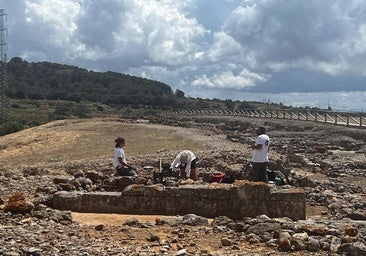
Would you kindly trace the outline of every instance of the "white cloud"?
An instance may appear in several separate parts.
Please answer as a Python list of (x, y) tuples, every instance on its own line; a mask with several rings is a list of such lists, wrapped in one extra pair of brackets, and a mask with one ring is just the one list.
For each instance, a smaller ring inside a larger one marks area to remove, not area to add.
[(212, 91), (216, 88), (229, 95), (229, 91), (263, 89), (299, 90), (303, 87), (309, 88), (306, 81), (311, 81), (313, 90), (319, 88), (328, 90), (337, 81), (347, 81), (347, 77), (356, 77), (354, 84), (346, 83), (349, 88), (361, 89), (366, 74), (366, 3), (362, 0), (291, 0), (287, 1), (275, 0), (229, 0), (223, 1), (201, 0), (8, 0), (0, 0), (0, 5), (8, 13), (9, 47), (9, 58), (19, 56), (29, 61), (49, 61), (75, 65), (99, 71), (109, 70), (141, 76), (162, 81), (173, 87), (182, 87), (188, 92), (192, 93), (202, 88), (208, 88)]
[(225, 61), (228, 59), (240, 59), (241, 49), (241, 45), (235, 40), (230, 36), (225, 33), (221, 32), (218, 32), (214, 34), (214, 42), (210, 49), (209, 49), (207, 54), (210, 61), (214, 62), (221, 61)]
[(244, 68), (240, 73), (236, 75), (230, 71), (226, 71), (219, 74), (216, 74), (210, 77), (204, 75), (198, 78), (192, 82), (193, 86), (213, 88), (223, 88), (238, 89), (236, 90), (252, 87), (258, 82), (263, 82), (270, 78), (266, 75), (253, 73)]
[[(352, 71), (365, 72), (366, 62), (359, 63), (360, 57), (366, 59), (366, 37), (365, 32), (366, 14), (366, 7), (364, 2), (359, 0), (341, 1), (296, 0), (288, 1), (266, 0), (258, 0), (249, 5), (244, 4), (235, 10), (224, 26), (224, 31), (242, 46), (242, 53), (251, 57), (244, 60), (246, 65), (251, 66), (255, 63), (257, 68), (273, 68), (275, 72), (295, 68), (320, 71), (334, 75), (348, 71)], [(353, 63), (363, 64), (354, 68)], [(344, 66), (340, 67), (341, 62)], [(308, 63), (312, 63), (311, 67)]]
[[(176, 2), (174, 1), (134, 0), (124, 1), (106, 1), (105, 3), (98, 1), (84, 1), (82, 8), (82, 14), (78, 20), (81, 41), (85, 43), (89, 49), (96, 48), (103, 49), (110, 54), (105, 58), (124, 58), (124, 61), (132, 61), (129, 63), (136, 66), (149, 64), (154, 65), (158, 64), (165, 65), (180, 65), (186, 63), (195, 59), (199, 50), (197, 42), (204, 35), (205, 31), (203, 27), (193, 18), (187, 18), (183, 13), (183, 9), (190, 1), (184, 1)], [(121, 64), (127, 67), (128, 63), (121, 63)], [(111, 3), (113, 3), (113, 7), (111, 11)], [(100, 38), (108, 39), (102, 41)]]
[[(52, 59), (52, 50), (57, 51), (56, 55), (62, 53), (58, 52), (64, 50), (65, 57), (71, 57), (74, 53), (79, 51), (83, 46), (78, 41), (74, 39), (74, 35), (77, 29), (77, 26), (75, 20), (80, 10), (80, 5), (78, 2), (71, 0), (43, 0), (33, 1), (27, 0), (25, 3), (25, 9), (26, 25), (29, 27), (33, 27), (33, 36), (30, 32), (29, 36), (38, 37), (40, 45), (46, 47), (45, 52), (49, 51), (49, 53), (45, 55)], [(30, 55), (25, 53), (23, 55)]]
[[(110, 61), (112, 65), (118, 65), (125, 69), (135, 66), (151, 64), (151, 65), (174, 66), (184, 65), (194, 61), (202, 60), (203, 50), (200, 46), (200, 39), (208, 32), (199, 24), (195, 18), (186, 16), (185, 10), (192, 4), (190, 0), (181, 1), (165, 0), (160, 1), (152, 0), (141, 1), (137, 0), (26, 0), (24, 10), (25, 22), (22, 26), (33, 41), (38, 37), (42, 41), (38, 41), (40, 50), (44, 48), (44, 55), (49, 59), (68, 59), (72, 61), (76, 59), (85, 59), (91, 61)], [(38, 54), (30, 54), (25, 52), (35, 51), (35, 41), (32, 45), (33, 49), (22, 49), (21, 56), (41, 56)]]
[(128, 73), (137, 76), (149, 79), (158, 80), (156, 81), (161, 81), (165, 78), (169, 78), (172, 79), (179, 76), (179, 72), (176, 70), (169, 70), (168, 68), (159, 66), (141, 66), (143, 67), (136, 68), (132, 68), (128, 70)]

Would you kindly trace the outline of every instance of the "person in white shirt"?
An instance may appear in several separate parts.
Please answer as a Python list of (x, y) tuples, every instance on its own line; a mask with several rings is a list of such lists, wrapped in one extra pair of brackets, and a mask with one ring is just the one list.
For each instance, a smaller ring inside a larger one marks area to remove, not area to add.
[(125, 139), (121, 137), (118, 137), (114, 142), (116, 143), (115, 146), (113, 158), (113, 164), (116, 169), (116, 175), (123, 176), (137, 176), (136, 172), (134, 167), (128, 164), (127, 165), (126, 156), (124, 151), (121, 147), (125, 146)]
[(197, 159), (195, 155), (192, 151), (188, 150), (183, 150), (177, 155), (175, 159), (171, 164), (170, 169), (172, 170), (179, 167), (180, 171), (180, 178), (183, 179), (189, 178), (195, 181), (199, 179), (198, 178), (196, 171), (196, 161)]
[(257, 136), (258, 136), (255, 141), (254, 145), (250, 146), (252, 149), (252, 171), (250, 179), (253, 181), (258, 182), (256, 181), (268, 182), (267, 169), (268, 164), (269, 162), (269, 158), (268, 156), (270, 144), (270, 139), (268, 135), (267, 135), (264, 127), (258, 127), (256, 131)]

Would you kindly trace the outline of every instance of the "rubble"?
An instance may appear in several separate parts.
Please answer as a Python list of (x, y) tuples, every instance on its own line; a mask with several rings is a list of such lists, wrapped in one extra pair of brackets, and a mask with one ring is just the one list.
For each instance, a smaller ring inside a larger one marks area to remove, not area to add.
[[(283, 122), (265, 122), (273, 141), (270, 170), (285, 172), (289, 183), (281, 188), (292, 188), (303, 187), (306, 195), (306, 205), (309, 210), (320, 206), (322, 211), (307, 216), (305, 220), (292, 220), (288, 218), (271, 218), (266, 215), (247, 217), (240, 220), (234, 220), (224, 215), (215, 217), (211, 220), (201, 216), (188, 214), (166, 218), (158, 218), (152, 223), (131, 219), (117, 226), (111, 226), (101, 223), (87, 227), (73, 221), (71, 212), (53, 209), (49, 207), (51, 195), (61, 191), (89, 192), (98, 191), (121, 191), (133, 184), (141, 185), (154, 184), (151, 169), (143, 171), (143, 166), (152, 166), (157, 169), (157, 163), (150, 163), (147, 156), (140, 160), (134, 159), (140, 175), (136, 178), (114, 176), (114, 171), (108, 160), (103, 160), (84, 162), (72, 162), (47, 166), (27, 166), (14, 170), (2, 169), (0, 176), (0, 255), (267, 255), (366, 255), (366, 204), (365, 199), (366, 161), (365, 156), (366, 148), (364, 131), (338, 127), (312, 125), (287, 124)], [(249, 160), (244, 156), (243, 151), (210, 150), (199, 158), (199, 175), (204, 182), (208, 182), (212, 174), (219, 171), (233, 175), (237, 181), (246, 178)], [(207, 134), (224, 134), (233, 144), (247, 143), (251, 141), (252, 120), (240, 121), (235, 120), (229, 121), (202, 117), (189, 121), (190, 128), (196, 126), (207, 129)], [(185, 120), (155, 120), (155, 122), (168, 123), (175, 125), (183, 124)], [(198, 239), (207, 239), (206, 247), (202, 248)], [(168, 162), (172, 157), (168, 152), (163, 162)], [(119, 239), (117, 244), (112, 236)]]

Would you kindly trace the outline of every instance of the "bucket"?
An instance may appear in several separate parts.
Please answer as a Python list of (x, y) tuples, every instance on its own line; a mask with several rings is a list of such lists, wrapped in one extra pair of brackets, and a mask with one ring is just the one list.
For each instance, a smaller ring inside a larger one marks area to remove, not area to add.
[(211, 177), (211, 182), (219, 182), (217, 183), (222, 182), (220, 181), (224, 178), (225, 174), (221, 173), (214, 173)]

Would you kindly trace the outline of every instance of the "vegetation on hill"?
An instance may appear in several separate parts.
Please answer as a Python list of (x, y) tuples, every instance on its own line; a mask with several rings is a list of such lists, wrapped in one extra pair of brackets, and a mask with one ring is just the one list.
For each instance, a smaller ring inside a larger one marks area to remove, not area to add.
[[(88, 102), (104, 104), (108, 105), (112, 107), (128, 106), (134, 109), (139, 108), (146, 108), (163, 110), (166, 109), (255, 109), (262, 105), (254, 102), (242, 102), (238, 101), (213, 99), (187, 98), (182, 90), (177, 89), (174, 93), (170, 86), (157, 81), (114, 72), (96, 72), (73, 66), (46, 62), (30, 63), (18, 57), (14, 57), (7, 63), (8, 79), (7, 95), (10, 99), (23, 100), (69, 101), (78, 103), (83, 102)], [(281, 108), (283, 106), (274, 104)]]
[(170, 86), (160, 82), (134, 76), (113, 72), (96, 72), (73, 66), (47, 62), (30, 63), (16, 56), (7, 63), (7, 84), (6, 93), (9, 100), (9, 119), (4, 123), (0, 124), (0, 136), (49, 122), (55, 120), (69, 118), (86, 118), (112, 114), (127, 117), (142, 117), (152, 115), (159, 111), (167, 110), (198, 109), (221, 109), (236, 110), (269, 109), (273, 110), (287, 108), (281, 104), (252, 102), (214, 99), (207, 99), (186, 97), (184, 91), (177, 89), (174, 93)]
[(158, 106), (171, 104), (175, 96), (170, 86), (160, 82), (114, 72), (96, 72), (72, 66), (46, 62), (29, 63), (18, 57), (10, 59), (7, 66), (8, 74), (8, 83), (7, 94), (9, 98), (17, 99), (54, 100), (63, 100), (77, 102), (85, 101), (94, 102), (101, 102), (107, 104), (130, 105), (154, 105)]

